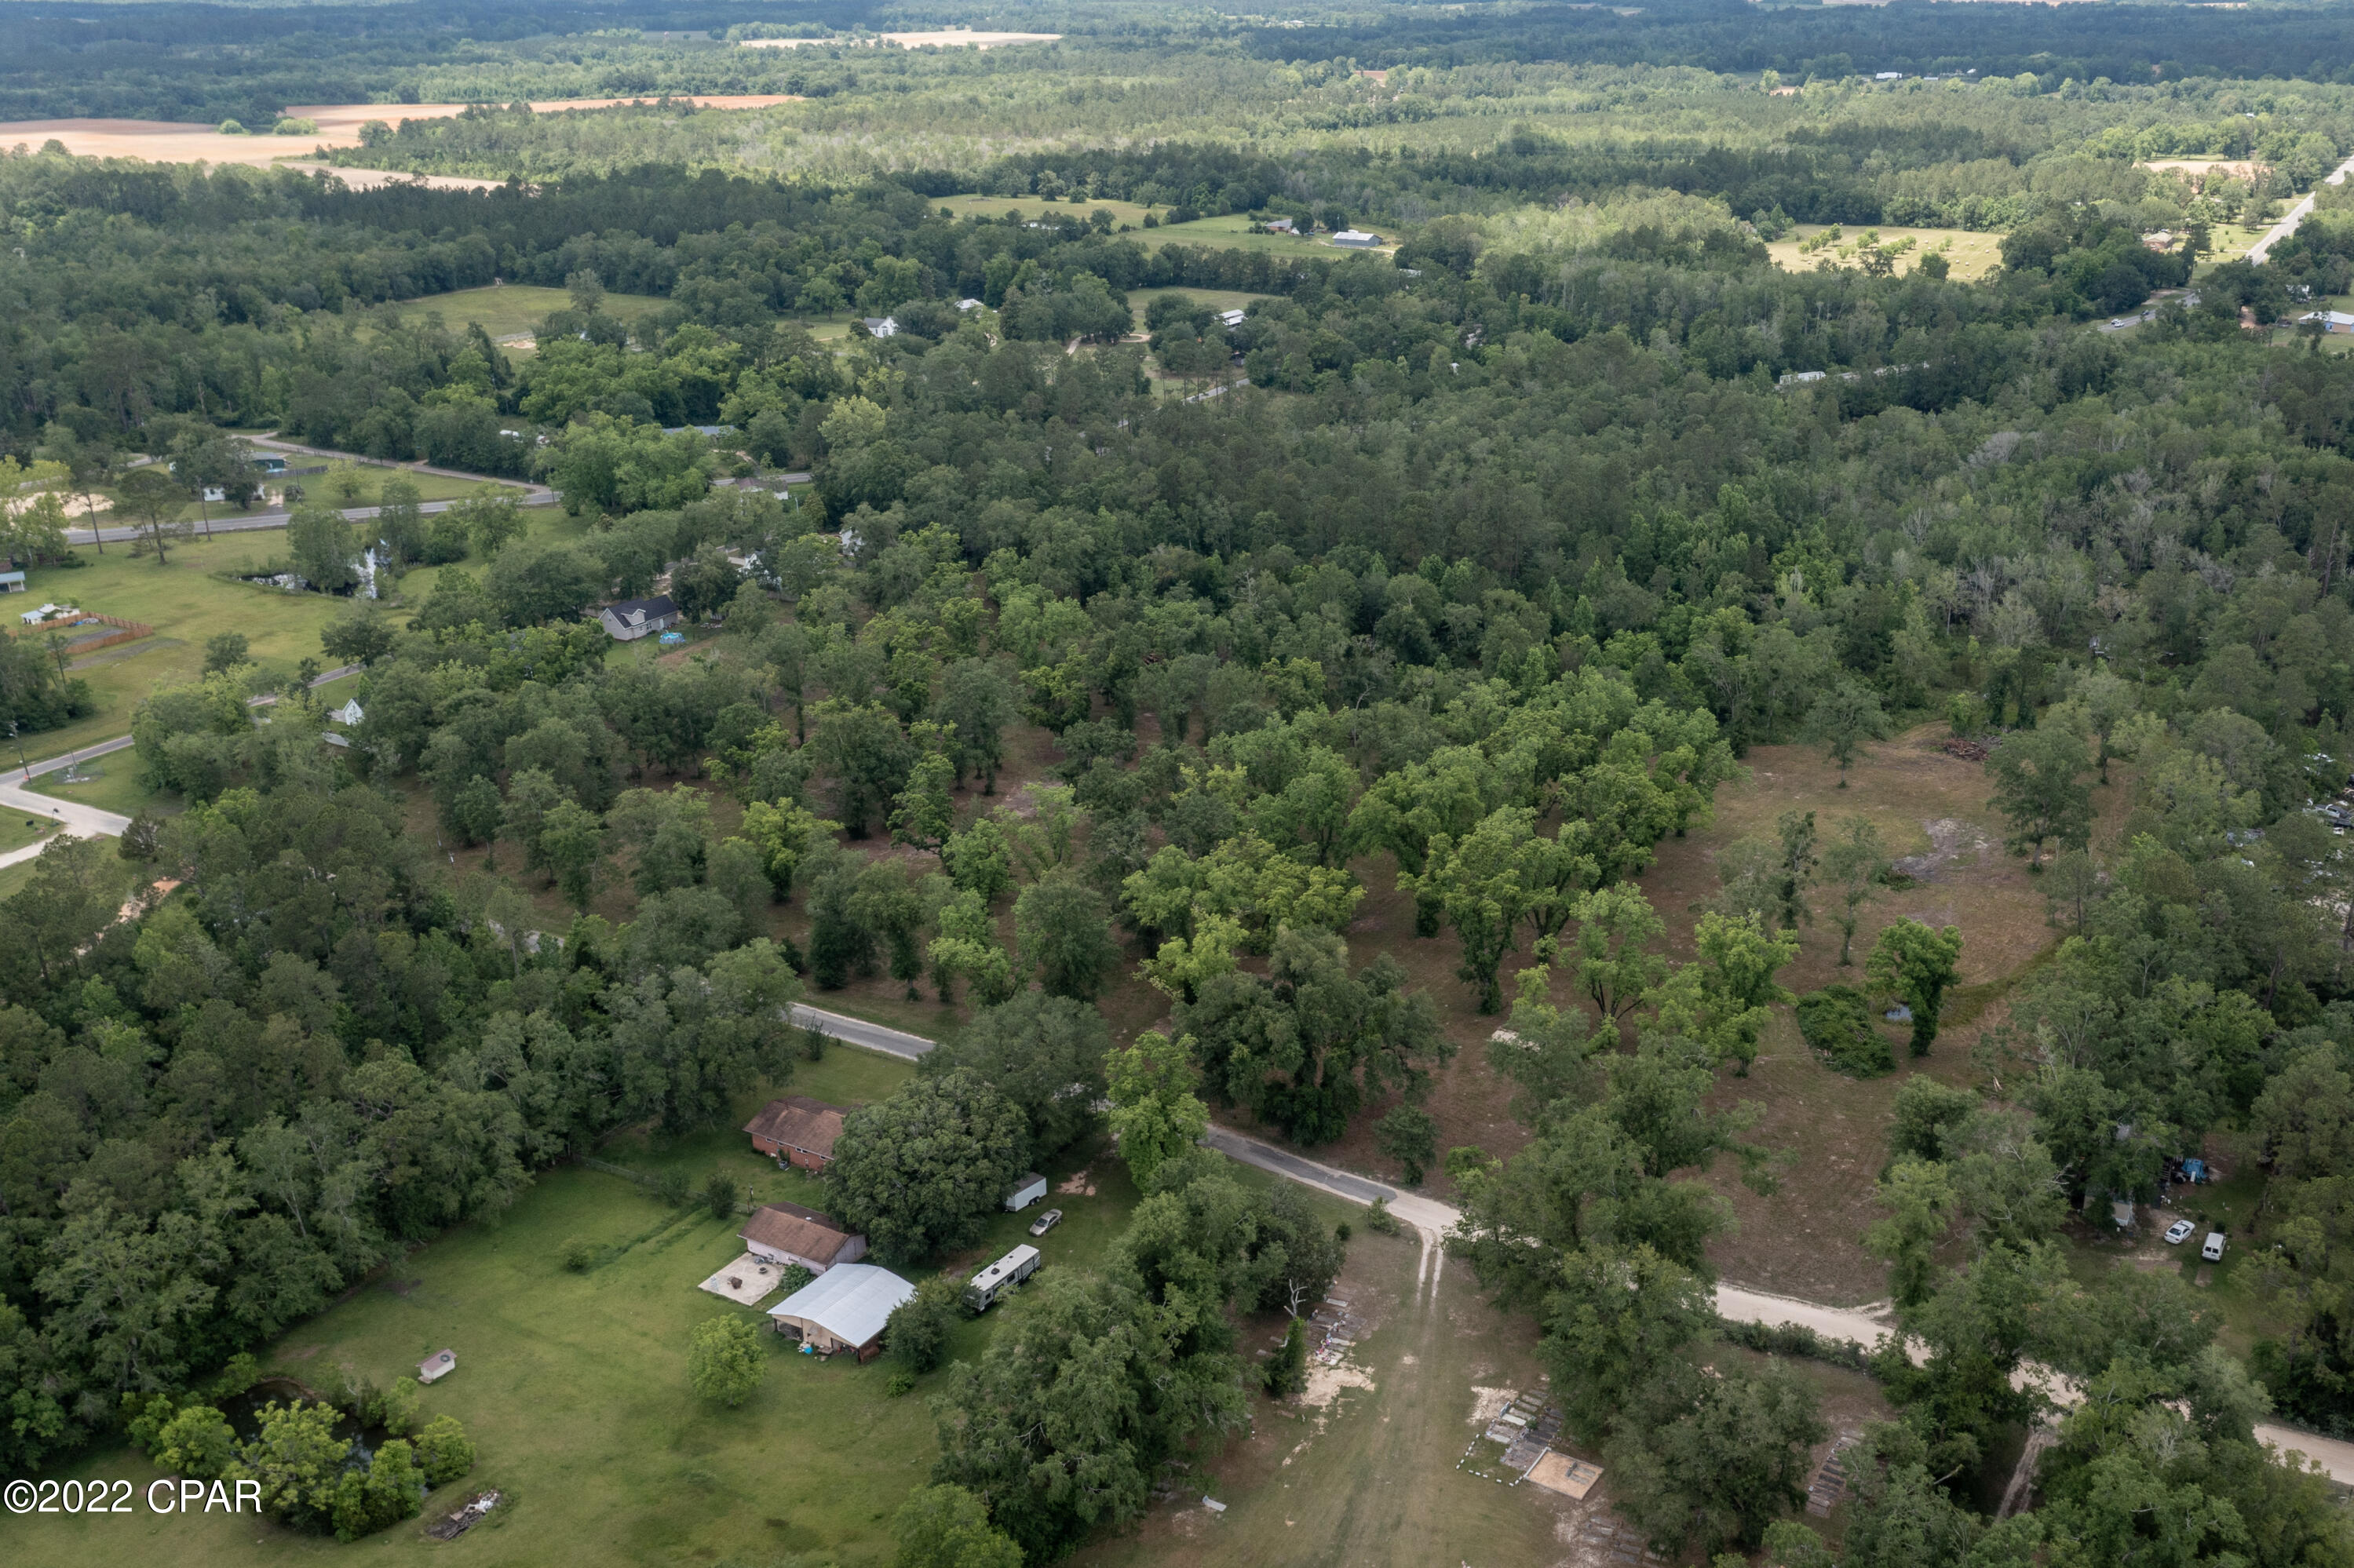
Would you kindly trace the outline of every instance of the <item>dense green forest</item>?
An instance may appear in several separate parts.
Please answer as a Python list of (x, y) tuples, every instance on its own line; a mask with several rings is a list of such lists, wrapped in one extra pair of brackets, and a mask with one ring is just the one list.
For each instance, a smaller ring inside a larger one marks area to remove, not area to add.
[[(795, 1065), (787, 1004), (877, 976), (979, 1012), (949, 1054), (851, 1126), (835, 1181), (881, 1255), (920, 1261), (975, 1220), (890, 1192), (881, 1145), (903, 1122), (994, 1145), (1005, 1175), (1080, 1134), (1066, 1089), (1102, 1082), (1130, 1160), (1211, 1104), (1311, 1148), (1381, 1118), (1383, 1148), (1444, 1169), (1467, 1215), (1449, 1246), (1531, 1316), (1575, 1436), (1608, 1456), (1618, 1508), (1661, 1547), (1823, 1562), (1791, 1518), (1819, 1409), (1786, 1364), (1701, 1361), (1719, 1332), (1708, 1246), (1730, 1223), (1699, 1178), (1736, 1164), (1762, 1188), (1792, 1161), (1750, 1139), (1738, 1091), (1794, 957), (1819, 845), (1812, 816), (1741, 845), (1673, 962), (1638, 878), (1768, 744), (1806, 741), (1842, 766), (1900, 721), (1989, 747), (1996, 806), (2049, 891), (2056, 940), (1972, 1053), (1971, 1088), (1916, 1075), (1896, 1098), (1878, 1255), (1906, 1330), (1868, 1363), (1895, 1414), (1867, 1439), (1840, 1562), (2354, 1563), (2336, 1505), (2253, 1440), (2259, 1418), (2354, 1427), (2354, 868), (2315, 807), (2345, 789), (2354, 758), (2354, 358), (2271, 344), (2241, 323), (2346, 288), (2354, 249), (2341, 194), (2268, 265), (2207, 267), (2142, 240), (2152, 224), (2195, 216), (2137, 156), (2253, 151), (2308, 185), (2354, 143), (2339, 88), (2229, 79), (2278, 69), (2331, 76), (2335, 13), (2169, 14), (2121, 27), (2114, 7), (2005, 8), (2022, 80), (1823, 84), (1788, 99), (1688, 70), (1721, 134), (1482, 125), (1476, 143), (1069, 145), (836, 184), (729, 171), (690, 149), (625, 162), (631, 132), (718, 120), (658, 111), (557, 122), (493, 109), (364, 150), (472, 167), (539, 153), (564, 167), (540, 188), (355, 190), (292, 173), (132, 166), (53, 153), (0, 158), (0, 212), (16, 240), (1, 271), (0, 446), (86, 475), (220, 426), (546, 481), (569, 515), (533, 531), (511, 514), (387, 514), (370, 528), (394, 582), (439, 567), (398, 609), (352, 602), (319, 652), (365, 667), (349, 746), (301, 721), (257, 725), (236, 660), (147, 699), (132, 725), (145, 782), (186, 808), (58, 842), (0, 910), (0, 1469), (29, 1473), (213, 1381), (403, 1249), (514, 1201), (535, 1172), (626, 1127), (724, 1126), (739, 1098)], [(1055, 1286), (1028, 1319), (1047, 1327), (959, 1371), (938, 1407), (936, 1478), (1041, 1562), (1138, 1518), (1158, 1466), (1235, 1427), (1236, 1343), (1214, 1304), (1273, 1300), (1281, 1241), (1328, 1283), (1336, 1264), (1288, 1201), (1249, 1200), (1192, 1155), (1140, 1170), (1132, 1279)], [(1617, 15), (1539, 8), (1507, 60), (1501, 29), (1417, 9), (1343, 31), (1356, 58), (1400, 63), (1380, 107), (1480, 97), (1501, 66), (1557, 48), (1597, 65), (1543, 79), (1544, 91), (1652, 93), (1676, 70), (1950, 64), (1993, 23), (1967, 9)], [(2243, 1138), (2266, 1177), (2261, 1266), (2276, 1329), (2227, 1355), (2214, 1317), (2171, 1275), (2084, 1283), (2058, 1238), (2106, 1201), (2157, 1198), (2171, 1155)], [(2000, 269), (1785, 272), (1760, 235), (1789, 221), (1922, 214), (2004, 229)], [(1152, 243), (1090, 201), (1411, 221), (1396, 252), (1313, 257)], [(1423, 1106), (1454, 1048), (1441, 1006), (1510, 1030), (1481, 1065), (1513, 1088), (1510, 1149), (1441, 1150)], [(1906, 1008), (1915, 1056), (1934, 1047), (1964, 936), (1907, 918), (1857, 947), (1871, 1001)], [(397, 302), (500, 280), (570, 291), (534, 354)], [(126, 12), (44, 64), (39, 101), (138, 80), (175, 14)], [(898, 82), (1028, 79), (1019, 56), (851, 50), (758, 69)], [(2040, 1414), (2020, 1368), (2055, 1368), (2090, 1394), (2054, 1417), (2037, 1507), (1998, 1521), (2003, 1446)], [(611, 659), (590, 607), (648, 591), (715, 628), (692, 658)], [(1893, 1066), (1860, 990), (1812, 993), (1798, 1014), (1840, 1070)], [(1110, 1054), (1090, 1004), (1140, 972), (1165, 1001), (1167, 1030)], [(1083, 1373), (1117, 1391), (1097, 1439), (1041, 1415), (1037, 1390)], [(429, 10), (321, 11), (392, 58), (443, 25)], [(1193, 46), (1206, 90), (1300, 30)], [(1351, 929), (1369, 886), (1410, 896), (1413, 927), (1377, 943)], [(443, 876), (423, 837), (521, 856), (503, 875)], [(1197, 1258), (1172, 1239), (1249, 1210), (1248, 1248)], [(1299, 69), (1270, 96), (1373, 94), (1343, 64)], [(1018, 737), (1046, 755), (1019, 807), (994, 791)], [(810, 318), (893, 314), (898, 331), (822, 342)], [(977, 187), (1044, 200), (1002, 217), (938, 204)], [(534, 26), (483, 32), (516, 93)], [(1451, 977), (1416, 984), (1395, 951), (1444, 939)], [(195, 12), (227, 47), (278, 12)], [(30, 669), (0, 694), (28, 715), (62, 689)], [(338, 514), (302, 514), (306, 538), (361, 544)], [(1885, 858), (1850, 854), (1858, 903), (1885, 883)], [(562, 127), (620, 126), (609, 164)], [(786, 467), (797, 491), (714, 486)], [(1237, 323), (1187, 291), (1254, 296)], [(2111, 334), (2097, 320), (2151, 302), (2151, 319)], [(624, 323), (607, 291), (660, 296)]]

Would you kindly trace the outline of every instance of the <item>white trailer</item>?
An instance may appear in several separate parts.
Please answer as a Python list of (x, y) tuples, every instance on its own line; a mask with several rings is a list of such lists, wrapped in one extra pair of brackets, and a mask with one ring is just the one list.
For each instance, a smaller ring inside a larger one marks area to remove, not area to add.
[(975, 1275), (964, 1292), (965, 1302), (976, 1312), (985, 1311), (1002, 1296), (1033, 1275), (1042, 1264), (1042, 1255), (1038, 1249), (1025, 1244), (1015, 1248)]
[(1015, 1188), (1005, 1197), (1003, 1207), (1010, 1212), (1018, 1212), (1044, 1198), (1048, 1190), (1047, 1181), (1043, 1175), (1033, 1172), (1021, 1177)]

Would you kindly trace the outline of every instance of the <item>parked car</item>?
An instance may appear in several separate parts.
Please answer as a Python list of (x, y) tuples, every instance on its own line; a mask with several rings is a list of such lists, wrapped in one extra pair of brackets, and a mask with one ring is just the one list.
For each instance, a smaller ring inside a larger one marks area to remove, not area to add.
[(2220, 1261), (2223, 1255), (2225, 1245), (2225, 1234), (2220, 1231), (2212, 1231), (2208, 1234), (2202, 1245), (2201, 1257), (2208, 1262)]
[(1029, 1228), (1029, 1233), (1034, 1236), (1043, 1236), (1062, 1221), (1063, 1212), (1058, 1209), (1050, 1209), (1040, 1216)]
[(2178, 1220), (2164, 1233), (2164, 1240), (2169, 1245), (2179, 1245), (2185, 1241), (2193, 1234), (2195, 1227), (2192, 1222), (2186, 1220)]

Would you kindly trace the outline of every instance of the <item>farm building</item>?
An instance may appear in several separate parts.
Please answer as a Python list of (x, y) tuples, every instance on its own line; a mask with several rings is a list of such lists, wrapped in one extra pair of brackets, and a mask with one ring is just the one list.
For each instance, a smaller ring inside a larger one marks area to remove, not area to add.
[(633, 641), (670, 628), (681, 618), (678, 607), (667, 595), (625, 601), (604, 608), (599, 614), (599, 621), (611, 638), (620, 641)]
[(892, 1311), (916, 1295), (914, 1286), (880, 1266), (852, 1263), (838, 1265), (770, 1309), (769, 1313), (779, 1333), (793, 1335), (818, 1352), (854, 1351), (861, 1361), (872, 1359), (881, 1349), (881, 1337)]
[(865, 1236), (848, 1234), (829, 1216), (790, 1202), (777, 1202), (758, 1209), (739, 1234), (751, 1255), (779, 1264), (797, 1264), (821, 1275), (835, 1266), (854, 1263), (868, 1250)]
[(1379, 246), (1384, 243), (1383, 237), (1375, 233), (1347, 228), (1333, 235), (1331, 242), (1335, 246), (1354, 249), (1366, 249)]
[(792, 1096), (770, 1101), (745, 1128), (757, 1151), (809, 1171), (822, 1171), (832, 1163), (833, 1146), (843, 1128), (843, 1110), (805, 1097)]

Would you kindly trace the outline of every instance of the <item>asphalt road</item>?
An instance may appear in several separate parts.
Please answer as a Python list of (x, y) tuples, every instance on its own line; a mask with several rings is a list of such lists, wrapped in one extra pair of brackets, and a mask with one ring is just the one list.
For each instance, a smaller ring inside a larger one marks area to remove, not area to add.
[[(0, 808), (48, 818), (62, 824), (65, 832), (89, 837), (119, 837), (129, 827), (130, 818), (73, 800), (29, 790), (30, 779), (130, 747), (134, 738), (127, 735), (98, 742), (66, 754), (0, 772)], [(37, 857), (51, 840), (46, 839), (0, 854), (0, 868)], [(325, 672), (312, 682), (315, 686), (356, 673), (361, 666), (346, 665)], [(270, 706), (279, 700), (273, 693), (249, 699), (249, 706)]]
[[(1442, 1239), (1462, 1218), (1454, 1207), (1327, 1166), (1231, 1129), (1212, 1126), (1200, 1141), (1240, 1161), (1345, 1200), (1368, 1204), (1386, 1198), (1392, 1213), (1422, 1234), (1427, 1255), (1422, 1281), (1435, 1292), (1437, 1272), (1443, 1266)], [(1718, 1314), (1726, 1320), (1802, 1325), (1825, 1337), (1872, 1346), (1894, 1330), (1893, 1317), (1882, 1308), (1840, 1308), (1720, 1283), (1715, 1293)], [(833, 1012), (796, 1005), (792, 1021), (806, 1027), (813, 1022), (835, 1038), (912, 1061), (933, 1048), (934, 1042)], [(2314, 1459), (2341, 1484), (2354, 1484), (2354, 1444), (2319, 1437), (2272, 1424), (2257, 1424), (2253, 1433), (2260, 1442)], [(2023, 1367), (2021, 1375), (2043, 1381), (2061, 1404), (2073, 1404), (2080, 1394), (2048, 1369)]]
[(796, 1003), (791, 1012), (791, 1022), (804, 1028), (817, 1027), (831, 1038), (913, 1062), (935, 1048), (936, 1042), (848, 1016)]
[[(290, 519), (289, 510), (279, 508), (262, 512), (235, 514), (192, 525), (196, 535), (284, 528)], [(144, 532), (136, 526), (101, 526), (97, 532), (98, 538), (104, 543), (129, 543)], [(552, 491), (534, 488), (518, 498), (519, 505), (536, 506), (556, 504), (557, 498)], [(338, 509), (347, 521), (359, 522), (377, 516), (380, 507), (370, 506)], [(451, 500), (421, 503), (418, 509), (422, 515), (445, 512), (461, 503)], [(69, 543), (85, 543), (90, 532), (86, 526), (68, 528)]]

